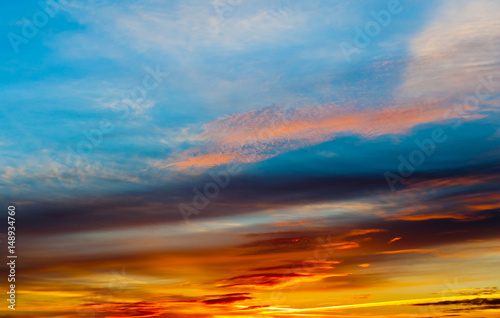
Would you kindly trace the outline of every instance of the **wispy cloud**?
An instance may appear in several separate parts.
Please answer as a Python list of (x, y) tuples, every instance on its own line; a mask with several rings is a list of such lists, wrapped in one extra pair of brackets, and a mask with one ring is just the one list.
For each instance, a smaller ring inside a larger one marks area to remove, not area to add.
[(204, 131), (198, 138), (203, 144), (185, 152), (166, 162), (160, 162), (154, 165), (161, 168), (170, 167), (181, 170), (193, 168), (204, 169), (231, 163), (249, 163), (261, 161), (289, 151), (327, 141), (337, 137), (351, 134), (360, 135), (365, 138), (371, 138), (386, 134), (398, 134), (405, 133), (416, 125), (443, 120), (444, 108), (443, 101), (437, 101), (430, 103), (421, 103), (382, 107), (373, 109), (361, 109), (355, 106), (331, 104), (316, 106), (308, 106), (290, 109), (280, 108), (268, 108), (234, 115), (208, 123), (203, 127)]
[(433, 12), (432, 20), (411, 42), (410, 47), (412, 58), (405, 75), (405, 81), (401, 88), (400, 95), (416, 97), (457, 94), (466, 94), (475, 90), (478, 82), (478, 74), (498, 74), (500, 67), (500, 52), (498, 48), (500, 44), (500, 21), (496, 18), (500, 13), (500, 4), (493, 0), (461, 1), (447, 1), (437, 7)]

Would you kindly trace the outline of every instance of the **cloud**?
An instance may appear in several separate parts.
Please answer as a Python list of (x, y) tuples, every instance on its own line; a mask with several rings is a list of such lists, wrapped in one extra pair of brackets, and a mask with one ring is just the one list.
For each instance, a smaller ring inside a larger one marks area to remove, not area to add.
[(367, 139), (387, 134), (401, 134), (420, 124), (444, 120), (445, 109), (442, 101), (436, 101), (429, 103), (417, 103), (368, 109), (362, 109), (346, 105), (329, 104), (291, 108), (271, 107), (233, 115), (203, 125), (203, 131), (198, 138), (201, 144), (170, 159), (165, 162), (157, 162), (155, 166), (161, 168), (173, 168), (179, 170), (191, 169), (200, 170), (233, 163), (253, 163), (274, 157), (281, 154), (307, 146), (318, 144), (345, 135), (359, 135)]
[(442, 291), (434, 293), (433, 294), (451, 293), (463, 296), (468, 295), (489, 295), (498, 294), (499, 291), (497, 287), (482, 287), (480, 288), (470, 288), (454, 289)]
[(334, 277), (341, 277), (349, 275), (349, 273), (318, 273), (296, 272), (286, 272), (284, 273), (268, 273), (245, 275), (237, 276), (222, 280), (218, 282), (219, 286), (223, 288), (240, 288), (263, 289), (270, 289), (283, 288), (283, 287), (306, 282), (313, 282), (321, 280), (325, 278)]
[(356, 236), (365, 235), (367, 234), (384, 232), (387, 230), (381, 229), (356, 229), (351, 231), (346, 235), (347, 237), (352, 236)]
[(115, 318), (121, 317), (125, 314), (130, 317), (139, 317), (143, 318), (152, 317), (157, 317), (165, 311), (162, 308), (161, 303), (156, 302), (144, 301), (139, 302), (131, 303), (120, 302), (112, 303), (105, 302), (101, 303), (89, 303), (81, 305), (76, 308), (76, 312), (82, 314), (106, 313), (106, 317)]
[(388, 244), (392, 243), (401, 239), (401, 237), (396, 237), (392, 239), (388, 242)]
[(262, 3), (258, 5), (241, 4), (232, 9), (232, 14), (225, 14), (224, 20), (218, 16), (214, 4), (201, 1), (193, 1), (174, 4), (160, 4), (155, 1), (144, 1), (125, 6), (117, 7), (110, 2), (104, 2), (100, 4), (98, 9), (91, 15), (81, 9), (86, 4), (78, 2), (73, 3), (74, 9), (67, 10), (83, 24), (109, 32), (111, 37), (117, 42), (123, 44), (128, 42), (131, 47), (140, 52), (151, 51), (162, 51), (173, 55), (196, 54), (196, 50), (227, 50), (227, 51), (248, 49), (260, 45), (277, 45), (295, 40), (292, 31), (301, 29), (305, 24), (307, 18), (301, 10), (290, 7), (286, 8)]
[[(303, 220), (306, 212), (328, 216), (334, 211), (351, 211), (352, 215), (361, 218), (371, 214), (389, 220), (403, 219), (408, 221), (454, 219), (466, 222), (487, 217), (496, 209), (484, 210), (499, 203), (494, 195), (498, 190), (498, 169), (495, 162), (494, 166), (484, 165), (417, 174), (413, 183), (409, 183), (396, 197), (387, 192), (387, 187), (381, 175), (372, 175), (342, 176), (331, 174), (318, 176), (300, 171), (295, 175), (284, 175), (280, 173), (260, 176), (243, 173), (231, 179), (231, 185), (227, 188), (203, 210), (195, 218), (201, 222), (222, 217), (239, 216), (258, 211), (267, 216), (281, 210), (294, 211), (294, 215)], [(88, 200), (85, 196), (79, 199), (29, 202), (22, 202), (19, 206), (33, 214), (24, 222), (25, 236), (31, 235), (50, 234), (56, 231), (60, 234), (107, 229), (122, 229), (162, 223), (173, 224), (184, 222), (177, 206), (181, 201), (190, 204), (193, 197), (193, 188), (199, 188), (214, 180), (206, 174), (198, 177), (184, 178), (174, 184), (166, 182), (140, 191), (130, 191), (118, 194), (111, 194)], [(306, 240), (294, 242), (272, 242), (283, 247), (292, 248), (306, 242)], [(455, 181), (446, 182), (442, 180), (452, 180), (458, 177), (476, 181), (470, 183), (462, 181), (462, 186), (455, 186)], [(404, 232), (387, 232), (387, 241), (397, 236), (406, 236)], [(359, 209), (351, 203), (360, 198), (364, 198), (363, 208)], [(64, 228), (56, 227), (50, 219), (58, 219), (65, 224)], [(354, 229), (374, 229), (374, 224), (364, 224)], [(317, 227), (319, 221), (313, 219), (313, 227)], [(382, 223), (378, 229), (389, 230)], [(290, 239), (297, 239), (305, 236), (294, 236)], [(322, 209), (310, 209), (316, 205)], [(372, 234), (386, 236), (381, 232)]]
[(476, 299), (458, 300), (449, 300), (434, 302), (423, 303), (413, 304), (413, 306), (466, 306), (466, 308), (454, 309), (452, 311), (463, 311), (493, 309), (500, 309), (500, 298), (490, 298), (492, 299), (484, 298), (474, 298)]
[(321, 247), (328, 248), (336, 250), (341, 250), (355, 248), (360, 247), (359, 243), (355, 242), (334, 242), (336, 243), (331, 243), (320, 245)]
[(378, 254), (394, 254), (411, 253), (432, 253), (436, 252), (434, 250), (422, 249), (405, 249), (404, 250), (400, 250), (386, 251), (376, 253)]
[(206, 299), (202, 301), (205, 304), (209, 305), (213, 305), (228, 304), (241, 301), (253, 299), (253, 297), (251, 297), (249, 293), (234, 293), (232, 294), (228, 294), (215, 296), (214, 298)]
[(309, 268), (314, 267), (315, 270), (330, 270), (335, 268), (333, 265), (341, 263), (340, 261), (328, 260), (305, 260), (303, 261), (296, 261), (291, 263), (280, 265), (267, 267), (263, 267), (251, 269), (251, 271), (269, 271), (282, 270), (297, 269), (301, 267)]
[(487, 173), (481, 173), (479, 168), (470, 174), (464, 170), (464, 173), (453, 176), (442, 177), (438, 174), (433, 178), (429, 178), (429, 174), (424, 178), (417, 177), (408, 183), (409, 187), (398, 192), (398, 197), (401, 202), (418, 202), (418, 204), (404, 206), (395, 211), (391, 209), (387, 209), (379, 214), (390, 218), (414, 221), (418, 220), (441, 219), (447, 218), (462, 221), (485, 218), (489, 214), (480, 212), (493, 211), (499, 208), (500, 204), (495, 188), (494, 184), (498, 183), (498, 177), (497, 172)]
[(497, 18), (500, 14), (500, 3), (493, 0), (460, 0), (458, 1), (448, 1), (434, 10), (434, 16), (431, 21), (410, 43), (410, 52), (412, 59), (406, 71), (405, 81), (399, 94), (406, 97), (418, 97), (445, 94), (459, 94), (473, 92), (478, 83), (478, 74), (498, 74), (498, 63), (500, 63), (500, 22)]

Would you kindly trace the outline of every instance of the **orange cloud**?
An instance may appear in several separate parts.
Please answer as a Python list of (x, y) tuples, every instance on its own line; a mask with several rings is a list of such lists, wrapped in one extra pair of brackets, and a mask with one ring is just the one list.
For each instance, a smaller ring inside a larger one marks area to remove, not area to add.
[(455, 189), (467, 187), (471, 188), (498, 183), (498, 176), (494, 175), (479, 175), (471, 177), (443, 178), (432, 180), (415, 180), (408, 183), (410, 187), (399, 192), (401, 202), (415, 202), (415, 204), (408, 204), (396, 212), (386, 213), (383, 210), (380, 215), (389, 219), (396, 219), (410, 221), (419, 221), (435, 219), (452, 219), (462, 221), (470, 221), (484, 219), (489, 215), (478, 213), (483, 211), (496, 209), (500, 208), (500, 195), (496, 193), (476, 193), (464, 194), (458, 193), (447, 196), (429, 200), (425, 198), (430, 194), (444, 190), (452, 193)]
[(334, 243), (330, 243), (319, 245), (322, 247), (337, 250), (349, 249), (354, 248), (360, 247), (359, 243), (355, 242), (338, 242)]
[(171, 168), (182, 170), (193, 168), (198, 169), (205, 169), (231, 163), (249, 163), (261, 161), (289, 151), (331, 140), (338, 136), (345, 134), (356, 134), (367, 138), (371, 138), (385, 134), (403, 133), (419, 124), (443, 120), (443, 114), (446, 109), (444, 100), (437, 100), (432, 102), (422, 103), (417, 102), (405, 104), (387, 106), (377, 109), (361, 109), (348, 105), (329, 104), (291, 109), (279, 108), (267, 108), (234, 115), (208, 123), (203, 127), (204, 131), (196, 138), (204, 144), (184, 152), (166, 162), (157, 162), (155, 166), (161, 168)]
[(284, 273), (267, 273), (251, 275), (243, 275), (234, 277), (220, 281), (218, 286), (224, 288), (256, 289), (274, 289), (305, 282), (313, 282), (321, 280), (325, 278), (334, 277), (341, 277), (350, 275), (350, 273), (298, 273), (292, 272), (290, 273), (286, 272)]
[(403, 249), (405, 250), (401, 250), (387, 251), (379, 252), (376, 254), (393, 254), (410, 253), (431, 253), (435, 252), (434, 250), (422, 249)]
[(388, 231), (384, 229), (354, 229), (347, 234), (346, 237), (351, 236), (355, 236), (364, 235), (372, 233), (378, 233)]
[(268, 267), (264, 267), (252, 269), (252, 271), (271, 271), (285, 269), (295, 269), (304, 268), (318, 270), (330, 270), (336, 267), (332, 266), (340, 263), (340, 261), (330, 260), (326, 260), (305, 260), (301, 262), (296, 262), (288, 264), (273, 266)]
[(396, 237), (392, 239), (388, 242), (388, 244), (392, 243), (401, 239), (401, 237)]
[(213, 298), (203, 300), (202, 302), (205, 304), (210, 305), (214, 305), (227, 304), (241, 301), (248, 300), (253, 298), (247, 293), (238, 293), (234, 294), (229, 294), (217, 296)]

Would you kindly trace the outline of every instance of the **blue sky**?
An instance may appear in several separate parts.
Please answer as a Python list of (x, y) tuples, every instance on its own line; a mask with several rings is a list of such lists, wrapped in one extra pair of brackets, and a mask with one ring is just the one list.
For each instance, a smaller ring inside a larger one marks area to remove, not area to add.
[[(190, 188), (234, 163), (241, 168), (243, 179), (322, 177), (368, 178), (387, 185), (386, 191), (407, 188), (399, 167), (424, 143), (432, 155), (424, 155), (420, 163), (412, 166), (408, 180), (421, 174), (460, 170), (469, 167), (493, 165), (498, 156), (498, 85), (496, 80), (499, 60), (498, 33), (484, 34), (497, 24), (494, 15), (498, 7), (493, 1), (420, 3), (409, 1), (339, 1), (330, 3), (289, 1), (225, 2), (130, 1), (119, 5), (111, 1), (61, 1), (45, 14), (43, 5), (34, 2), (9, 4), (2, 20), (4, 33), (1, 70), (2, 128), (2, 196), (37, 205), (38, 201), (60, 202), (96, 197), (153, 195), (159, 189)], [(425, 144), (437, 128), (446, 141)], [(478, 87), (483, 97), (477, 103)]]
[[(433, 104), (444, 94), (425, 88), (408, 86), (425, 74), (418, 65), (419, 54), (418, 41), (431, 46), (433, 42), (432, 28), (439, 27), (440, 16), (450, 9), (451, 2), (428, 3), (367, 1), (341, 1), (328, 4), (287, 1), (226, 3), (220, 16), (214, 3), (199, 1), (184, 2), (132, 1), (119, 5), (106, 1), (60, 3), (58, 10), (39, 27), (36, 35), (25, 42), (11, 45), (13, 34), (23, 36), (23, 18), (31, 21), (42, 8), (36, 1), (21, 4), (10, 3), (2, 18), (3, 42), (1, 73), (2, 116), (7, 124), (3, 128), (2, 155), (5, 193), (21, 195), (52, 192), (75, 195), (72, 182), (60, 182), (62, 170), (67, 180), (79, 180), (79, 188), (89, 192), (120, 191), (128, 187), (157, 184), (177, 177), (178, 172), (154, 168), (156, 164), (202, 143), (197, 136), (206, 124), (234, 114), (243, 114), (270, 107), (282, 109), (313, 107), (334, 103), (340, 108), (355, 107), (355, 112), (415, 102), (407, 98), (416, 92)], [(341, 138), (323, 136), (320, 141), (334, 140), (319, 147), (336, 156), (327, 157), (325, 169), (334, 173), (368, 172), (377, 173), (397, 167), (397, 155), (411, 152), (412, 141), (429, 126), (442, 124), (437, 119), (410, 125), (396, 134), (380, 132), (368, 138), (358, 131), (339, 131)], [(82, 156), (83, 162), (76, 170), (64, 163), (69, 147), (76, 150), (78, 143), (86, 140), (84, 132), (99, 128), (100, 120), (110, 121), (115, 127), (90, 154)], [(148, 73), (147, 68), (158, 69), (169, 75), (142, 100), (132, 100), (129, 117), (121, 120), (112, 103), (127, 97)], [(364, 28), (392, 4), (398, 10), (371, 40), (368, 46), (345, 58), (341, 44), (355, 46), (357, 31)], [(477, 134), (489, 141), (477, 151), (487, 153), (495, 144), (496, 129), (490, 125), (476, 125), (451, 132), (450, 142), (442, 147), (452, 147)], [(462, 165), (469, 151), (458, 148), (454, 155), (440, 150), (419, 169), (428, 170)], [(304, 163), (323, 158), (303, 158), (303, 152), (318, 142), (308, 141), (278, 152), (283, 160)], [(471, 92), (476, 83), (460, 84), (444, 91), (448, 101), (463, 99), (462, 86), (468, 84)], [(352, 165), (372, 155), (378, 157), (373, 166)], [(497, 115), (490, 112), (483, 122), (494, 122)], [(350, 147), (352, 138), (358, 139), (355, 148)], [(493, 52), (485, 58), (494, 59), (499, 56)], [(461, 44), (451, 39), (449, 46)], [(332, 166), (328, 161), (341, 162)], [(488, 68), (479, 71), (488, 74)]]

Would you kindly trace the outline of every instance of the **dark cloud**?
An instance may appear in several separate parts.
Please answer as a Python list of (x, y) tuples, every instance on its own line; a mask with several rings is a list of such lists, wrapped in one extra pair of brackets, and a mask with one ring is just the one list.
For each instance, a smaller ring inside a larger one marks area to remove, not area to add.
[(211, 305), (227, 304), (236, 302), (241, 301), (253, 299), (253, 297), (249, 296), (251, 294), (245, 293), (237, 293), (235, 294), (228, 294), (222, 297), (207, 299), (202, 301), (204, 304)]
[[(20, 205), (17, 209), (30, 216), (24, 222), (25, 234), (45, 234), (84, 231), (107, 228), (120, 228), (140, 225), (155, 224), (159, 222), (185, 222), (178, 205), (183, 202), (191, 207), (194, 195), (193, 187), (203, 192), (203, 186), (213, 180), (200, 178), (197, 182), (176, 185), (174, 189), (171, 185), (145, 192), (126, 193), (91, 199), (70, 200), (72, 202), (38, 202), (34, 204)], [(227, 188), (222, 190), (219, 196), (211, 200), (206, 208), (199, 210), (199, 214), (191, 216), (191, 221), (253, 212), (257, 209), (283, 208), (338, 199), (356, 198), (385, 188), (385, 181), (379, 176), (350, 177), (344, 176), (295, 176), (271, 177), (243, 175), (234, 179)], [(55, 218), (59, 222), (52, 222)], [(259, 202), (258, 208), (255, 202)]]
[(295, 273), (267, 273), (248, 275), (242, 275), (229, 278), (221, 281), (220, 283), (225, 283), (221, 286), (225, 288), (232, 287), (243, 287), (247, 288), (256, 287), (265, 287), (263, 286), (271, 287), (282, 284), (295, 278), (307, 277), (312, 275), (308, 274)]
[(292, 270), (299, 271), (303, 268), (310, 268), (319, 269), (317, 268), (326, 269), (333, 269), (335, 265), (339, 263), (338, 261), (320, 260), (304, 260), (302, 261), (293, 261), (282, 265), (267, 267), (262, 267), (250, 269), (250, 271), (264, 271), (287, 270)]
[[(456, 148), (463, 145), (450, 136), (450, 141), (442, 145), (445, 149), (429, 158), (428, 170), (419, 169), (391, 196), (383, 174), (387, 170), (396, 172), (398, 165), (397, 160), (393, 164), (388, 158), (397, 158), (399, 154), (409, 152), (415, 148), (414, 137), (405, 137), (403, 142), (397, 146), (387, 142), (387, 137), (381, 137), (366, 143), (354, 137), (344, 138), (287, 154), (253, 165), (245, 165), (242, 173), (232, 176), (228, 186), (221, 190), (217, 197), (210, 199), (208, 205), (190, 218), (192, 222), (217, 217), (246, 214), (269, 209), (276, 209), (342, 200), (382, 197), (397, 204), (387, 208), (386, 214), (397, 213), (403, 204), (410, 204), (414, 202), (398, 202), (402, 197), (400, 190), (408, 190), (418, 186), (419, 182), (437, 180), (463, 178), (485, 180), (477, 184), (456, 186), (432, 192), (432, 183), (417, 203), (421, 205), (433, 203), (429, 209), (422, 208), (421, 213), (438, 213), (442, 209), (453, 208), (456, 213), (474, 213), (465, 204), (452, 205), (452, 200), (466, 195), (493, 194), (499, 191), (500, 168), (495, 154), (489, 149), (495, 149), (496, 141), (477, 141), (485, 147), (476, 154), (490, 159), (476, 160), (472, 158), (464, 164), (464, 160), (456, 161), (445, 169), (441, 167), (433, 169), (432, 163), (439, 161), (444, 154), (455, 150), (468, 158), (470, 154)], [(25, 235), (34, 235), (130, 227), (165, 222), (185, 222), (178, 205), (182, 203), (192, 206), (196, 188), (203, 194), (205, 185), (215, 181), (211, 175), (225, 172), (226, 167), (220, 167), (200, 176), (177, 175), (169, 182), (148, 186), (140, 185), (134, 190), (114, 192), (100, 195), (80, 194), (71, 196), (68, 200), (32, 202), (18, 205), (18, 210), (26, 216), (21, 229)], [(332, 158), (326, 158), (317, 153), (332, 149), (343, 150), (342, 155)], [(368, 164), (366, 154), (358, 158), (360, 153), (369, 153), (373, 155)], [(430, 128), (419, 133), (424, 135)], [(377, 147), (383, 147), (384, 153)]]
[[(343, 219), (342, 215), (323, 219), (322, 224), (305, 228), (304, 230), (293, 230), (255, 233), (257, 227), (238, 228), (238, 233), (250, 242), (245, 244), (232, 246), (233, 250), (239, 252), (240, 257), (251, 255), (283, 255), (306, 252), (312, 257), (319, 246), (329, 246), (320, 248), (319, 255), (324, 258), (343, 262), (333, 265), (340, 271), (351, 266), (368, 263), (370, 264), (408, 258), (408, 254), (376, 254), (385, 251), (420, 249), (435, 250), (434, 254), (414, 254), (411, 258), (425, 258), (438, 256), (443, 252), (445, 256), (447, 251), (439, 251), (442, 246), (476, 240), (499, 239), (500, 213), (490, 211), (482, 213), (484, 218), (467, 221), (451, 219), (435, 219), (411, 221), (405, 220), (388, 220), (382, 217), (368, 216), (346, 217), (344, 222), (337, 222), (338, 219)], [(45, 278), (50, 277), (49, 268), (63, 260), (68, 267), (84, 271), (99, 264), (100, 268), (120, 268), (136, 259), (152, 261), (165, 255), (153, 250), (134, 253), (132, 258), (129, 252), (89, 255), (74, 255), (69, 258), (63, 254), (59, 257), (51, 257), (42, 259), (30, 257), (28, 252), (24, 261), (21, 265), (24, 273), (44, 272)], [(300, 260), (284, 261), (291, 256), (282, 256), (283, 263), (257, 267), (252, 271), (272, 271), (292, 269), (297, 266), (304, 266)], [(346, 237), (355, 230), (362, 229), (369, 233), (349, 238), (351, 242), (360, 246), (347, 249), (337, 249), (346, 245)], [(387, 241), (398, 235), (404, 238), (388, 245)], [(219, 249), (204, 251), (208, 253), (220, 253)], [(169, 252), (170, 257), (176, 257), (177, 252)], [(386, 231), (368, 232), (372, 228)], [(30, 252), (29, 245), (24, 250)], [(195, 246), (190, 251), (196, 251)]]
[(494, 298), (490, 299), (484, 298), (477, 298), (473, 299), (466, 300), (448, 301), (444, 301), (425, 303), (419, 304), (415, 304), (412, 306), (459, 306), (464, 308), (455, 308), (446, 310), (449, 312), (453, 312), (470, 311), (477, 310), (496, 309), (500, 309), (500, 298)]

